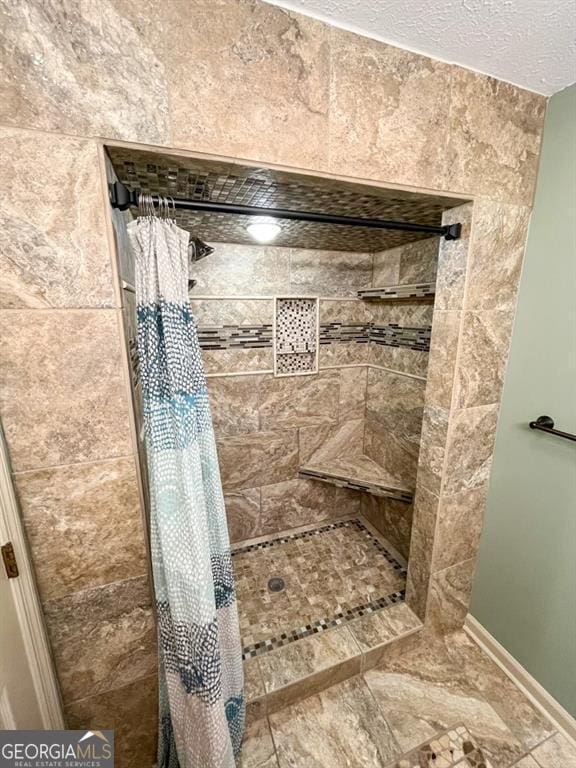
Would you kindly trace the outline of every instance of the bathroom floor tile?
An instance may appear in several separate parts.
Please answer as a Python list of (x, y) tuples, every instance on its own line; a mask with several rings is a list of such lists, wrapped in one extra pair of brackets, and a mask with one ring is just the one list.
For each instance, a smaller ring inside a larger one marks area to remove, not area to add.
[(242, 752), (240, 762), (238, 768), (277, 768), (278, 764), (267, 718), (265, 716), (256, 718), (248, 717), (246, 725), (242, 747)]
[(270, 723), (280, 768), (384, 768), (400, 751), (388, 725), (364, 681), (361, 677), (354, 677), (270, 716)]
[(420, 768), (424, 766), (431, 768), (482, 768), (492, 768), (491, 764), (486, 758), (482, 751), (476, 744), (467, 727), (463, 725), (457, 725), (448, 730), (437, 734), (419, 746), (391, 762), (386, 768)]
[(464, 666), (449, 655), (443, 643), (431, 641), (390, 660), (365, 673), (364, 677), (402, 750), (412, 749), (420, 742), (432, 738), (439, 730), (453, 727), (454, 723), (464, 723), (470, 732), (475, 745), (481, 749), (485, 758), (496, 768), (508, 768), (527, 751), (526, 745), (522, 743), (467, 676)]
[[(234, 548), (233, 555), (244, 658), (257, 656), (309, 636), (338, 626), (372, 612), (403, 601), (406, 573), (406, 565), (384, 539), (379, 536), (357, 516), (295, 533), (279, 534), (254, 544)], [(269, 585), (271, 579), (282, 579), (284, 586), (273, 592)]]
[(464, 670), (465, 674), (518, 739), (528, 749), (538, 745), (554, 733), (554, 727), (533, 705), (498, 666), (463, 632), (457, 632), (445, 638), (444, 644), (450, 657)]
[[(502, 710), (495, 694), (498, 668), (478, 647), (478, 654), (469, 648), (470, 641), (462, 631), (443, 638), (429, 636), (408, 649), (385, 659), (373, 669), (332, 685), (293, 703), (287, 700), (281, 708), (268, 713), (271, 735), (276, 751), (277, 765), (269, 754), (268, 734), (263, 724), (249, 728), (247, 738), (252, 753), (266, 755), (262, 766), (280, 768), (420, 768), (576, 768), (576, 751), (570, 742), (557, 732), (548, 735), (551, 724), (541, 722), (537, 713), (529, 711), (532, 705), (512, 683), (503, 687), (503, 697), (510, 700), (510, 709)], [(293, 676), (308, 672), (309, 652), (301, 653), (306, 646), (304, 642), (250, 661), (266, 667), (263, 675), (265, 686), (286, 685), (277, 692), (289, 690)], [(404, 622), (403, 605), (388, 610), (395, 618), (385, 626), (364, 627), (364, 620), (327, 634), (335, 638), (340, 632), (352, 636), (354, 626), (360, 627), (357, 642), (364, 650)], [(339, 658), (341, 642), (325, 650), (323, 638), (316, 636), (312, 642), (321, 641), (312, 653), (328, 663)], [(281, 660), (286, 650), (286, 670), (267, 661)]]
[(513, 768), (541, 768), (531, 755), (527, 755), (518, 762), (514, 764)]
[(541, 768), (576, 768), (576, 749), (565, 737), (557, 733), (534, 749), (531, 754)]

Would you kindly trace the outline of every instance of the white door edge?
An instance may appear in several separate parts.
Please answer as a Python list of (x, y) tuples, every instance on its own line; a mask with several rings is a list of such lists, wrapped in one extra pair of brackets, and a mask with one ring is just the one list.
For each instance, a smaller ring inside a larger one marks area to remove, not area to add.
[(44, 729), (61, 729), (65, 727), (60, 693), (48, 640), (42, 611), (34, 579), (28, 551), (10, 472), (10, 466), (7, 448), (3, 432), (0, 426), (0, 543), (12, 542), (17, 558), (19, 577), (9, 580), (17, 613), (29, 666), (31, 672)]

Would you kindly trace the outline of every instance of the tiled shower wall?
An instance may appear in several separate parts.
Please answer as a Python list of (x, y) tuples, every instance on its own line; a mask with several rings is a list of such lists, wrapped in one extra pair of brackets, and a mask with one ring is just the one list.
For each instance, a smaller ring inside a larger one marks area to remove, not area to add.
[[(232, 541), (237, 541), (323, 520), (341, 514), (353, 514), (364, 504), (371, 519), (403, 554), (407, 555), (410, 535), (411, 506), (383, 500), (367, 504), (358, 493), (297, 477), (299, 466), (340, 429), (354, 442), (347, 444), (351, 453), (365, 453), (386, 466), (402, 485), (415, 486), (432, 310), (431, 301), (369, 302), (357, 299), (357, 291), (392, 284), (408, 284), (435, 280), (439, 239), (432, 238), (376, 254), (327, 251), (214, 243), (214, 253), (194, 265), (193, 276), (198, 282), (191, 295), (207, 372)], [(319, 375), (273, 378), (273, 360), (272, 337), (274, 302), (271, 294), (320, 296), (320, 326)]]
[[(142, 3), (108, 0), (82, 5), (65, 0), (47, 14), (38, 6), (0, 0), (2, 15), (0, 130), (3, 153), (0, 175), (3, 232), (0, 340), (2, 358), (0, 406), (17, 489), (23, 499), (26, 485), (35, 479), (27, 518), (36, 517), (37, 542), (57, 569), (75, 556), (80, 564), (68, 574), (62, 600), (47, 609), (58, 674), (68, 681), (65, 698), (69, 723), (78, 727), (115, 727), (119, 768), (139, 768), (153, 764), (155, 719), (155, 655), (146, 653), (152, 625), (150, 604), (131, 599), (135, 585), (146, 584), (144, 546), (125, 551), (122, 542), (142, 540), (133, 445), (130, 441), (126, 387), (121, 374), (121, 338), (117, 322), (119, 299), (114, 292), (99, 155), (102, 142), (120, 140), (180, 151), (201, 152), (355, 178), (477, 197), (469, 255), (453, 248), (435, 328), (446, 330), (444, 352), (437, 345), (438, 369), (427, 384), (432, 399), (424, 423), (431, 443), (417, 476), (429, 475), (430, 492), (415, 495), (425, 533), (417, 543), (422, 570), (409, 576), (412, 584), (430, 584), (441, 628), (461, 625), (467, 609), (517, 289), (536, 176), (546, 98), (492, 78), (363, 37), (266, 3), (240, 0), (190, 3), (185, 15), (177, 3)], [(39, 40), (57, 56), (37, 57)], [(89, 618), (71, 610), (79, 596)], [(100, 54), (86, 61), (77, 51), (96, 49)], [(118, 536), (118, 525), (132, 527)], [(105, 673), (116, 668), (114, 681)]]
[(100, 722), (103, 727), (116, 727), (120, 766), (128, 754), (154, 755), (156, 720), (156, 632), (151, 602), (136, 458), (131, 437), (121, 335), (101, 185), (99, 153), (94, 144), (86, 140), (1, 128), (2, 144), (6, 161), (0, 170), (5, 206), (11, 222), (3, 255), (2, 321), (0, 325), (2, 422), (9, 448), (13, 475), (31, 554), (69, 728)]
[[(202, 339), (212, 330), (234, 325), (236, 334), (247, 327), (265, 340), (235, 347), (223, 340), (223, 349), (211, 349), (205, 341), (203, 353), (207, 373), (231, 538), (237, 541), (323, 520), (342, 514), (360, 512), (360, 494), (298, 477), (298, 467), (332, 431), (349, 420), (363, 418), (365, 405), (366, 371), (364, 367), (331, 368), (314, 375), (274, 378), (272, 339), (274, 295), (302, 295), (346, 297), (347, 301), (320, 300), (321, 338), (324, 324), (333, 321), (350, 323), (354, 338), (364, 326), (364, 304), (356, 299), (356, 291), (371, 285), (372, 255), (217, 243), (213, 254), (194, 265), (193, 275), (198, 281), (191, 295), (192, 307)], [(350, 364), (364, 363), (368, 340), (363, 333), (361, 340), (339, 343), (341, 356)], [(319, 367), (337, 364), (332, 347), (320, 346)], [(197, 294), (214, 298), (194, 299)], [(243, 294), (252, 298), (234, 298)], [(255, 370), (262, 373), (245, 375)], [(216, 374), (237, 374), (221, 377)]]
[[(392, 346), (376, 332), (369, 349), (364, 440), (364, 453), (383, 466), (405, 486), (414, 488), (419, 454), (428, 361), (428, 351), (434, 304), (430, 301), (385, 301), (370, 301), (371, 320), (375, 329), (398, 327), (402, 329), (400, 345)], [(439, 245), (439, 238), (429, 238), (374, 255), (373, 286), (414, 284), (422, 282), (434, 283), (436, 279)], [(410, 546), (413, 506), (386, 498), (364, 495), (362, 499), (362, 512), (396, 547), (407, 559)]]

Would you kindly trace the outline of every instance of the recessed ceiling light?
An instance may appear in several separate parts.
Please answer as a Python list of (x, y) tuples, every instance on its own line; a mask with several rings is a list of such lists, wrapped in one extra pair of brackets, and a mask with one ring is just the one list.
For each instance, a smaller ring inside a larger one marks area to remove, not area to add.
[(271, 217), (260, 217), (259, 220), (255, 221), (247, 226), (247, 230), (253, 239), (261, 243), (268, 243), (273, 241), (281, 232), (281, 228)]

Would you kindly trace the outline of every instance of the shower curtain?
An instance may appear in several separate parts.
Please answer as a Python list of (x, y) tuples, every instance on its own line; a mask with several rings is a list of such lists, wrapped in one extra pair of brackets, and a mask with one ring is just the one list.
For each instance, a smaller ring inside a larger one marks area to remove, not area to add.
[(232, 768), (239, 755), (244, 723), (244, 709), (242, 659), (229, 540), (210, 409), (197, 332), (188, 301), (188, 233), (169, 220), (143, 216), (127, 225), (136, 264), (138, 341), (151, 504), (150, 536), (159, 639), (160, 714), (158, 768)]

